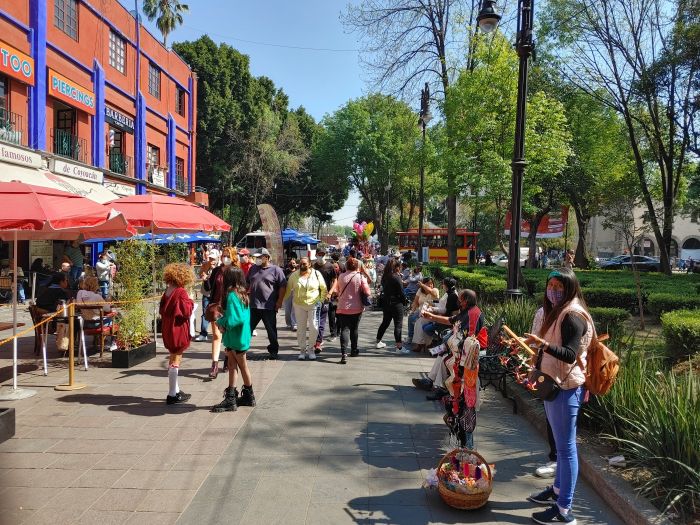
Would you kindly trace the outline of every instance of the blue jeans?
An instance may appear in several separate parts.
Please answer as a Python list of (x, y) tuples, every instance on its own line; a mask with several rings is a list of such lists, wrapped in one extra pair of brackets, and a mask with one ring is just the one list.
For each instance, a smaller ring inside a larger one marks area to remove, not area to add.
[(296, 317), (294, 312), (293, 303), (293, 293), (283, 302), (284, 311), (285, 315), (285, 322), (287, 327), (291, 328), (297, 325)]
[(202, 311), (201, 320), (200, 335), (206, 337), (208, 332), (209, 324), (205, 317), (205, 313), (208, 306), (210, 302), (210, 297), (206, 296), (202, 296)]
[(417, 311), (411, 312), (408, 316), (408, 340), (410, 344), (413, 338), (416, 320), (420, 317), (420, 310), (415, 310)]
[(17, 284), (17, 288), (18, 300), (20, 303), (24, 303), (26, 298), (25, 293), (24, 285), (22, 281), (18, 279)]
[(109, 294), (109, 281), (99, 281), (100, 292), (104, 300), (105, 299), (106, 300)]
[(557, 467), (554, 485), (559, 491), (557, 503), (562, 509), (570, 509), (572, 504), (573, 496), (578, 474), (578, 461), (576, 440), (577, 418), (583, 395), (583, 388), (579, 387), (574, 389), (562, 390), (552, 402), (544, 402), (546, 415), (551, 426), (557, 449)]
[(71, 284), (74, 284), (76, 287), (83, 272), (83, 267), (81, 266), (71, 266), (70, 273), (70, 278), (72, 282)]

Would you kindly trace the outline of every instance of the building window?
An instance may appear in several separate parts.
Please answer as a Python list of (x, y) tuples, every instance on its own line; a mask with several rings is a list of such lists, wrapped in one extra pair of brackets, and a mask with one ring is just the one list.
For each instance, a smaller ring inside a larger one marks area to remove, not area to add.
[(185, 108), (186, 102), (186, 92), (182, 89), (178, 87), (177, 91), (176, 110), (179, 115), (185, 116), (186, 112)]
[(182, 158), (176, 157), (176, 185), (175, 189), (181, 192), (186, 193), (184, 167), (184, 161)]
[(78, 41), (78, 23), (77, 0), (54, 0), (54, 25), (59, 29), (75, 40)]
[(126, 41), (112, 31), (110, 31), (109, 50), (109, 61), (110, 65), (125, 75), (126, 69), (125, 65), (126, 49)]
[(160, 149), (148, 143), (147, 148), (147, 163), (149, 167), (158, 167), (160, 164)]
[(9, 95), (8, 82), (5, 76), (0, 75), (0, 111), (9, 109)]
[(151, 95), (160, 100), (160, 90), (161, 84), (160, 75), (160, 71), (157, 66), (150, 62), (149, 63), (148, 90)]

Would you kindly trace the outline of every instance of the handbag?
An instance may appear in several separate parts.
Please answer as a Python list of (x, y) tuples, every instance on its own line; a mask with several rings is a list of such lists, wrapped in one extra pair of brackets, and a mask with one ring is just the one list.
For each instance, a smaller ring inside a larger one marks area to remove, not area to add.
[(360, 296), (363, 306), (370, 306), (372, 305), (372, 301), (371, 294), (366, 294), (361, 285), (360, 290)]
[(204, 314), (205, 319), (209, 322), (212, 323), (216, 322), (219, 318), (223, 317), (223, 312), (222, 307), (220, 303), (210, 303), (207, 307)]
[[(535, 365), (528, 376), (529, 383), (534, 386), (535, 390), (534, 391), (535, 396), (544, 401), (553, 401), (558, 395), (561, 390), (560, 384), (553, 378), (540, 370), (543, 352), (540, 348)], [(573, 366), (562, 381), (563, 383), (568, 377), (573, 369)]]

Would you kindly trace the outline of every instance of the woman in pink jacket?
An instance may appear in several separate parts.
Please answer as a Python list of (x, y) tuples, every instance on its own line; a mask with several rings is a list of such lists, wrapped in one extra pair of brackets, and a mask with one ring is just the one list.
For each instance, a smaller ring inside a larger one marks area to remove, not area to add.
[(330, 294), (337, 303), (337, 322), (341, 345), (341, 364), (347, 364), (347, 346), (351, 347), (351, 357), (359, 355), (358, 344), (358, 331), (360, 319), (364, 308), (362, 301), (361, 292), (367, 295), (372, 295), (364, 275), (358, 271), (359, 265), (358, 260), (350, 256), (346, 261), (346, 271), (340, 275), (335, 282)]

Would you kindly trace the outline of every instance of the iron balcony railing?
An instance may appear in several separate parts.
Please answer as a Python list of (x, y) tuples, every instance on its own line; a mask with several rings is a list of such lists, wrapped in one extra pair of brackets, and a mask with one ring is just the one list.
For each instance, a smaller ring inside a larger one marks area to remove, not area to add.
[(0, 141), (6, 142), (21, 146), (24, 145), (23, 120), (21, 115), (14, 113), (0, 106)]
[(62, 129), (53, 128), (51, 131), (52, 135), (53, 148), (53, 152), (57, 155), (73, 159), (86, 164), (88, 160), (87, 141)]
[(118, 152), (111, 152), (109, 156), (109, 167), (110, 171), (123, 175), (129, 176), (133, 177), (133, 163), (131, 157)]

